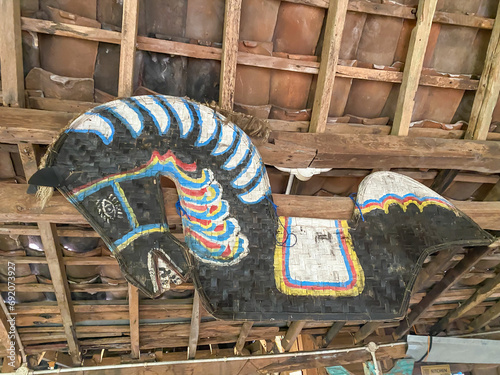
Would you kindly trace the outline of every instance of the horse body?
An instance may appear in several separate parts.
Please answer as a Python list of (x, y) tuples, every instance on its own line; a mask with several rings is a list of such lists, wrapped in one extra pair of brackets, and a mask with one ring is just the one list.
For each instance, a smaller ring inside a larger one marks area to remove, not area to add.
[[(165, 96), (144, 96), (118, 100), (99, 106), (79, 117), (65, 130), (49, 152), (45, 169), (38, 172), (29, 183), (56, 186), (89, 221), (113, 252), (126, 278), (149, 296), (157, 296), (174, 284), (193, 278), (208, 311), (220, 318), (261, 320), (280, 319), (375, 320), (398, 318), (404, 314), (415, 276), (428, 253), (452, 246), (487, 246), (494, 239), (448, 202), (424, 186), (406, 177), (388, 172), (376, 173), (366, 178), (360, 187), (353, 219), (344, 221), (278, 217), (273, 204), (267, 173), (257, 150), (243, 131), (209, 108), (183, 99)], [(175, 181), (179, 198), (178, 205), (186, 241), (182, 244), (170, 233), (164, 210), (160, 179), (163, 175)]]

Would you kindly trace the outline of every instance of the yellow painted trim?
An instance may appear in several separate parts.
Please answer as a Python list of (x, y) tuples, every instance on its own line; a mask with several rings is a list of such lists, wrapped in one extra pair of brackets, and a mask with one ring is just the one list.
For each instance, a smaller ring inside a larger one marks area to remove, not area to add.
[(139, 233), (134, 234), (134, 235), (127, 239), (127, 240), (116, 247), (116, 250), (119, 251), (126, 247), (132, 242), (136, 240), (138, 238), (144, 235), (156, 232), (159, 232), (164, 233), (169, 231), (168, 229), (162, 226), (160, 227), (152, 228)]
[(135, 227), (138, 227), (139, 225), (138, 221), (134, 212), (130, 206), (130, 205), (127, 199), (123, 190), (118, 182), (116, 182), (115, 185), (125, 205), (129, 212)]
[(435, 201), (425, 201), (421, 203), (416, 200), (409, 200), (403, 203), (395, 199), (389, 199), (384, 202), (383, 206), (376, 204), (370, 207), (361, 209), (362, 213), (367, 213), (372, 211), (376, 209), (382, 209), (387, 215), (389, 212), (389, 207), (394, 204), (398, 205), (402, 208), (405, 213), (409, 205), (414, 204), (418, 208), (420, 212), (423, 212), (423, 208), (430, 205), (436, 205), (452, 211), (452, 207), (443, 203)]

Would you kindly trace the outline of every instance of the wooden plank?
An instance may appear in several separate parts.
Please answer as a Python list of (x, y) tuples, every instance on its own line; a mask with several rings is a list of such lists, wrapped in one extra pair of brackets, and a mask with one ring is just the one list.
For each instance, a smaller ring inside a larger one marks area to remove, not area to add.
[(323, 347), (325, 348), (330, 345), (334, 339), (343, 327), (345, 326), (346, 322), (338, 321), (340, 322), (334, 322), (330, 328), (329, 329), (323, 341)]
[(469, 124), (467, 128), (465, 138), (468, 139), (474, 139), (485, 140), (491, 124), (494, 109), (498, 100), (500, 88), (500, 6), (497, 5), (498, 8), (496, 18), (497, 22), (495, 22), (489, 43), (484, 66), (481, 76), (478, 90), (476, 93), (470, 116)]
[(56, 231), (55, 225), (47, 222), (39, 222), (40, 236), (43, 244), (44, 250), (46, 256), (54, 290), (60, 311), (63, 325), (69, 349), (69, 353), (75, 365), (79, 365), (81, 361), (81, 354), (75, 330), (74, 320), (74, 314), (65, 268), (62, 262), (62, 255)]
[(128, 283), (128, 290), (129, 312), (130, 330), (131, 352), (131, 358), (140, 358), (139, 333), (139, 323), (140, 319), (139, 314), (139, 294), (138, 289), (134, 286)]
[(475, 331), (479, 330), (485, 326), (490, 322), (500, 316), (500, 301), (499, 301), (485, 312), (481, 315), (474, 319), (469, 326), (470, 330)]
[(25, 102), (24, 93), (24, 84), (23, 61), (22, 48), (20, 2), (12, 0), (0, 0), (0, 63), (1, 67), (3, 106), (24, 107)]
[(485, 284), (478, 288), (474, 294), (464, 303), (460, 305), (455, 309), (451, 311), (430, 329), (430, 335), (436, 335), (442, 331), (453, 321), (459, 318), (491, 296), (500, 286), (500, 272), (493, 278), (488, 280)]
[(325, 131), (333, 88), (341, 43), (347, 10), (348, 0), (339, 0), (337, 1), (330, 1), (328, 13), (325, 27), (321, 58), (311, 117), (309, 131), (321, 133)]
[(53, 98), (39, 97), (29, 97), (28, 100), (29, 108), (43, 110), (56, 111), (72, 113), (82, 113), (100, 104), (99, 103), (79, 101), (73, 100), (66, 100)]
[(18, 146), (19, 152), (23, 167), (26, 179), (29, 180), (34, 173), (38, 170), (36, 156), (36, 145), (29, 143), (20, 143)]
[(306, 323), (306, 321), (293, 321), (290, 325), (283, 340), (282, 341), (283, 348), (286, 352), (289, 351), (295, 342), (298, 336), (301, 332)]
[(244, 346), (247, 338), (254, 323), (252, 322), (244, 322), (241, 328), (241, 330), (234, 348), (235, 354), (241, 355)]
[[(0, 300), (0, 342), (7, 352), (6, 356), (4, 359), (3, 367), (8, 371), (15, 371), (15, 369), (19, 364), (19, 359), (22, 346), (22, 342), (17, 340), (19, 336), (16, 328), (15, 315), (11, 316), (9, 312), (9, 309), (4, 302), (2, 297)], [(15, 304), (10, 310), (15, 311)], [(23, 354), (25, 357), (24, 350), (23, 350)]]
[(458, 174), (458, 170), (442, 169), (437, 175), (431, 185), (430, 188), (435, 191), (439, 194), (443, 194), (447, 189), (451, 185)]
[(402, 81), (397, 102), (396, 109), (391, 134), (394, 135), (404, 136), (408, 135), (415, 102), (415, 97), (420, 79), (425, 54), (431, 29), (433, 16), (435, 11), (438, 0), (420, 0), (418, 5), (416, 25), (412, 31), (409, 43), (407, 56), (406, 57)]
[(138, 9), (139, 5), (139, 0), (124, 0), (123, 5), (123, 15), (121, 39), (118, 91), (118, 96), (123, 97), (132, 96), (134, 89), (134, 78), (135, 56), (139, 13)]
[(431, 261), (422, 268), (417, 277), (413, 287), (413, 292), (417, 292), (427, 288), (432, 284), (432, 277), (437, 274), (445, 271), (449, 266), (451, 261), (454, 257), (457, 252), (462, 249), (458, 247), (456, 247), (451, 249), (443, 250), (437, 253)]
[(365, 324), (354, 334), (354, 343), (357, 344), (361, 343), (377, 329), (382, 325), (382, 322), (369, 322)]
[(241, 8), (242, 0), (225, 0), (225, 10), (223, 36), (223, 41), (221, 61), (219, 106), (225, 110), (233, 110), (234, 96), (236, 77), (236, 72), (238, 53), (238, 45), (240, 24)]
[(187, 359), (194, 359), (196, 355), (196, 352), (199, 339), (200, 329), (201, 316), (200, 311), (200, 299), (199, 295), (197, 291), (195, 291), (193, 300), (193, 304), (191, 321), (191, 325), (189, 333), (188, 346), (187, 355)]
[(464, 274), (468, 272), (470, 268), (480, 261), (482, 257), (491, 251), (491, 248), (485, 247), (479, 247), (470, 250), (460, 263), (446, 273), (442, 280), (433, 286), (431, 290), (426, 295), (416, 306), (412, 307), (411, 312), (406, 319), (403, 320), (393, 334), (395, 339), (399, 339), (409, 331), (412, 325), (416, 323), (422, 315), (438, 298), (455, 284)]

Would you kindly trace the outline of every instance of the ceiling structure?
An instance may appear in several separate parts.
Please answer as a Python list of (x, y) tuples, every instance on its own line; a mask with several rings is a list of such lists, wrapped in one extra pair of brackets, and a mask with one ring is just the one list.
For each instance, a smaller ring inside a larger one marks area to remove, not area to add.
[[(82, 216), (57, 193), (42, 211), (35, 197), (26, 194), (26, 181), (34, 173), (46, 147), (77, 114), (116, 97), (156, 93), (185, 96), (201, 102), (216, 102), (220, 111), (236, 111), (259, 119), (235, 115), (235, 120), (252, 136), (268, 168), (275, 202), (281, 215), (349, 220), (355, 207), (348, 195), (356, 191), (361, 179), (373, 171), (393, 170), (417, 179), (451, 200), (482, 227), (498, 235), (500, 228), (500, 108), (497, 103), (500, 86), (498, 0), (400, 0), (394, 1), (254, 0), (90, 1), (50, 0), (24, 1), (0, 0), (2, 104), (0, 111), (0, 292), (9, 307), (9, 265), (15, 263), (16, 300), (12, 310), (22, 347), (16, 352), (27, 354), (31, 367), (56, 361), (60, 366), (117, 364), (138, 361), (170, 361), (303, 351), (359, 347), (370, 341), (380, 344), (403, 342), (408, 332), (424, 335), (441, 332), (450, 336), (473, 333), (486, 338), (500, 338), (500, 250), (493, 248), (480, 257), (460, 247), (429, 256), (413, 290), (408, 318), (403, 321), (371, 322), (248, 322), (216, 321), (205, 312), (191, 283), (173, 289), (155, 301), (144, 298), (122, 278), (117, 263)], [(285, 357), (268, 362), (239, 361), (232, 370), (242, 373), (289, 371), (310, 368), (306, 374), (325, 374), (324, 366), (343, 364), (354, 373), (362, 370), (360, 363), (371, 358), (367, 351), (326, 356)], [(180, 218), (175, 209), (176, 193), (170, 180), (163, 183), (168, 223), (178, 238), (183, 238)], [(303, 182), (293, 178), (273, 166), (289, 168), (332, 168)], [(386, 370), (405, 353), (404, 345), (380, 348), (377, 354)], [(7, 343), (9, 314), (1, 310), (0, 337)], [(7, 358), (7, 346), (0, 346), (0, 357)], [(206, 363), (191, 368), (207, 371)], [(12, 370), (4, 358), (3, 371)]]

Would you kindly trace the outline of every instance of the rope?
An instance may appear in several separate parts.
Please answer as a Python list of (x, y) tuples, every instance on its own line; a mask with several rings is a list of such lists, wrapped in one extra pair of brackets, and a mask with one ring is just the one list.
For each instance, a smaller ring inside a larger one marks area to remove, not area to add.
[(265, 195), (265, 197), (271, 204), (275, 213), (278, 218), (278, 222), (279, 226), (283, 228), (283, 239), (281, 242), (277, 240), (276, 235), (275, 233), (274, 236), (276, 245), (280, 246), (284, 246), (287, 242), (289, 238), (293, 238), (294, 239), (293, 244), (291, 240), (289, 246), (289, 248), (294, 247), (297, 243), (297, 236), (284, 226), (279, 218), (277, 211), (278, 206), (270, 199), (268, 195)]
[(182, 215), (184, 215), (190, 220), (191, 220), (190, 216), (188, 214), (185, 209), (184, 209), (180, 203), (180, 198), (175, 204), (176, 210), (178, 215), (182, 218)]
[(353, 202), (355, 206), (356, 206), (359, 211), (361, 218), (364, 223), (365, 220), (362, 211), (362, 210), (356, 199), (357, 194), (355, 193), (351, 193), (349, 196), (349, 197)]

